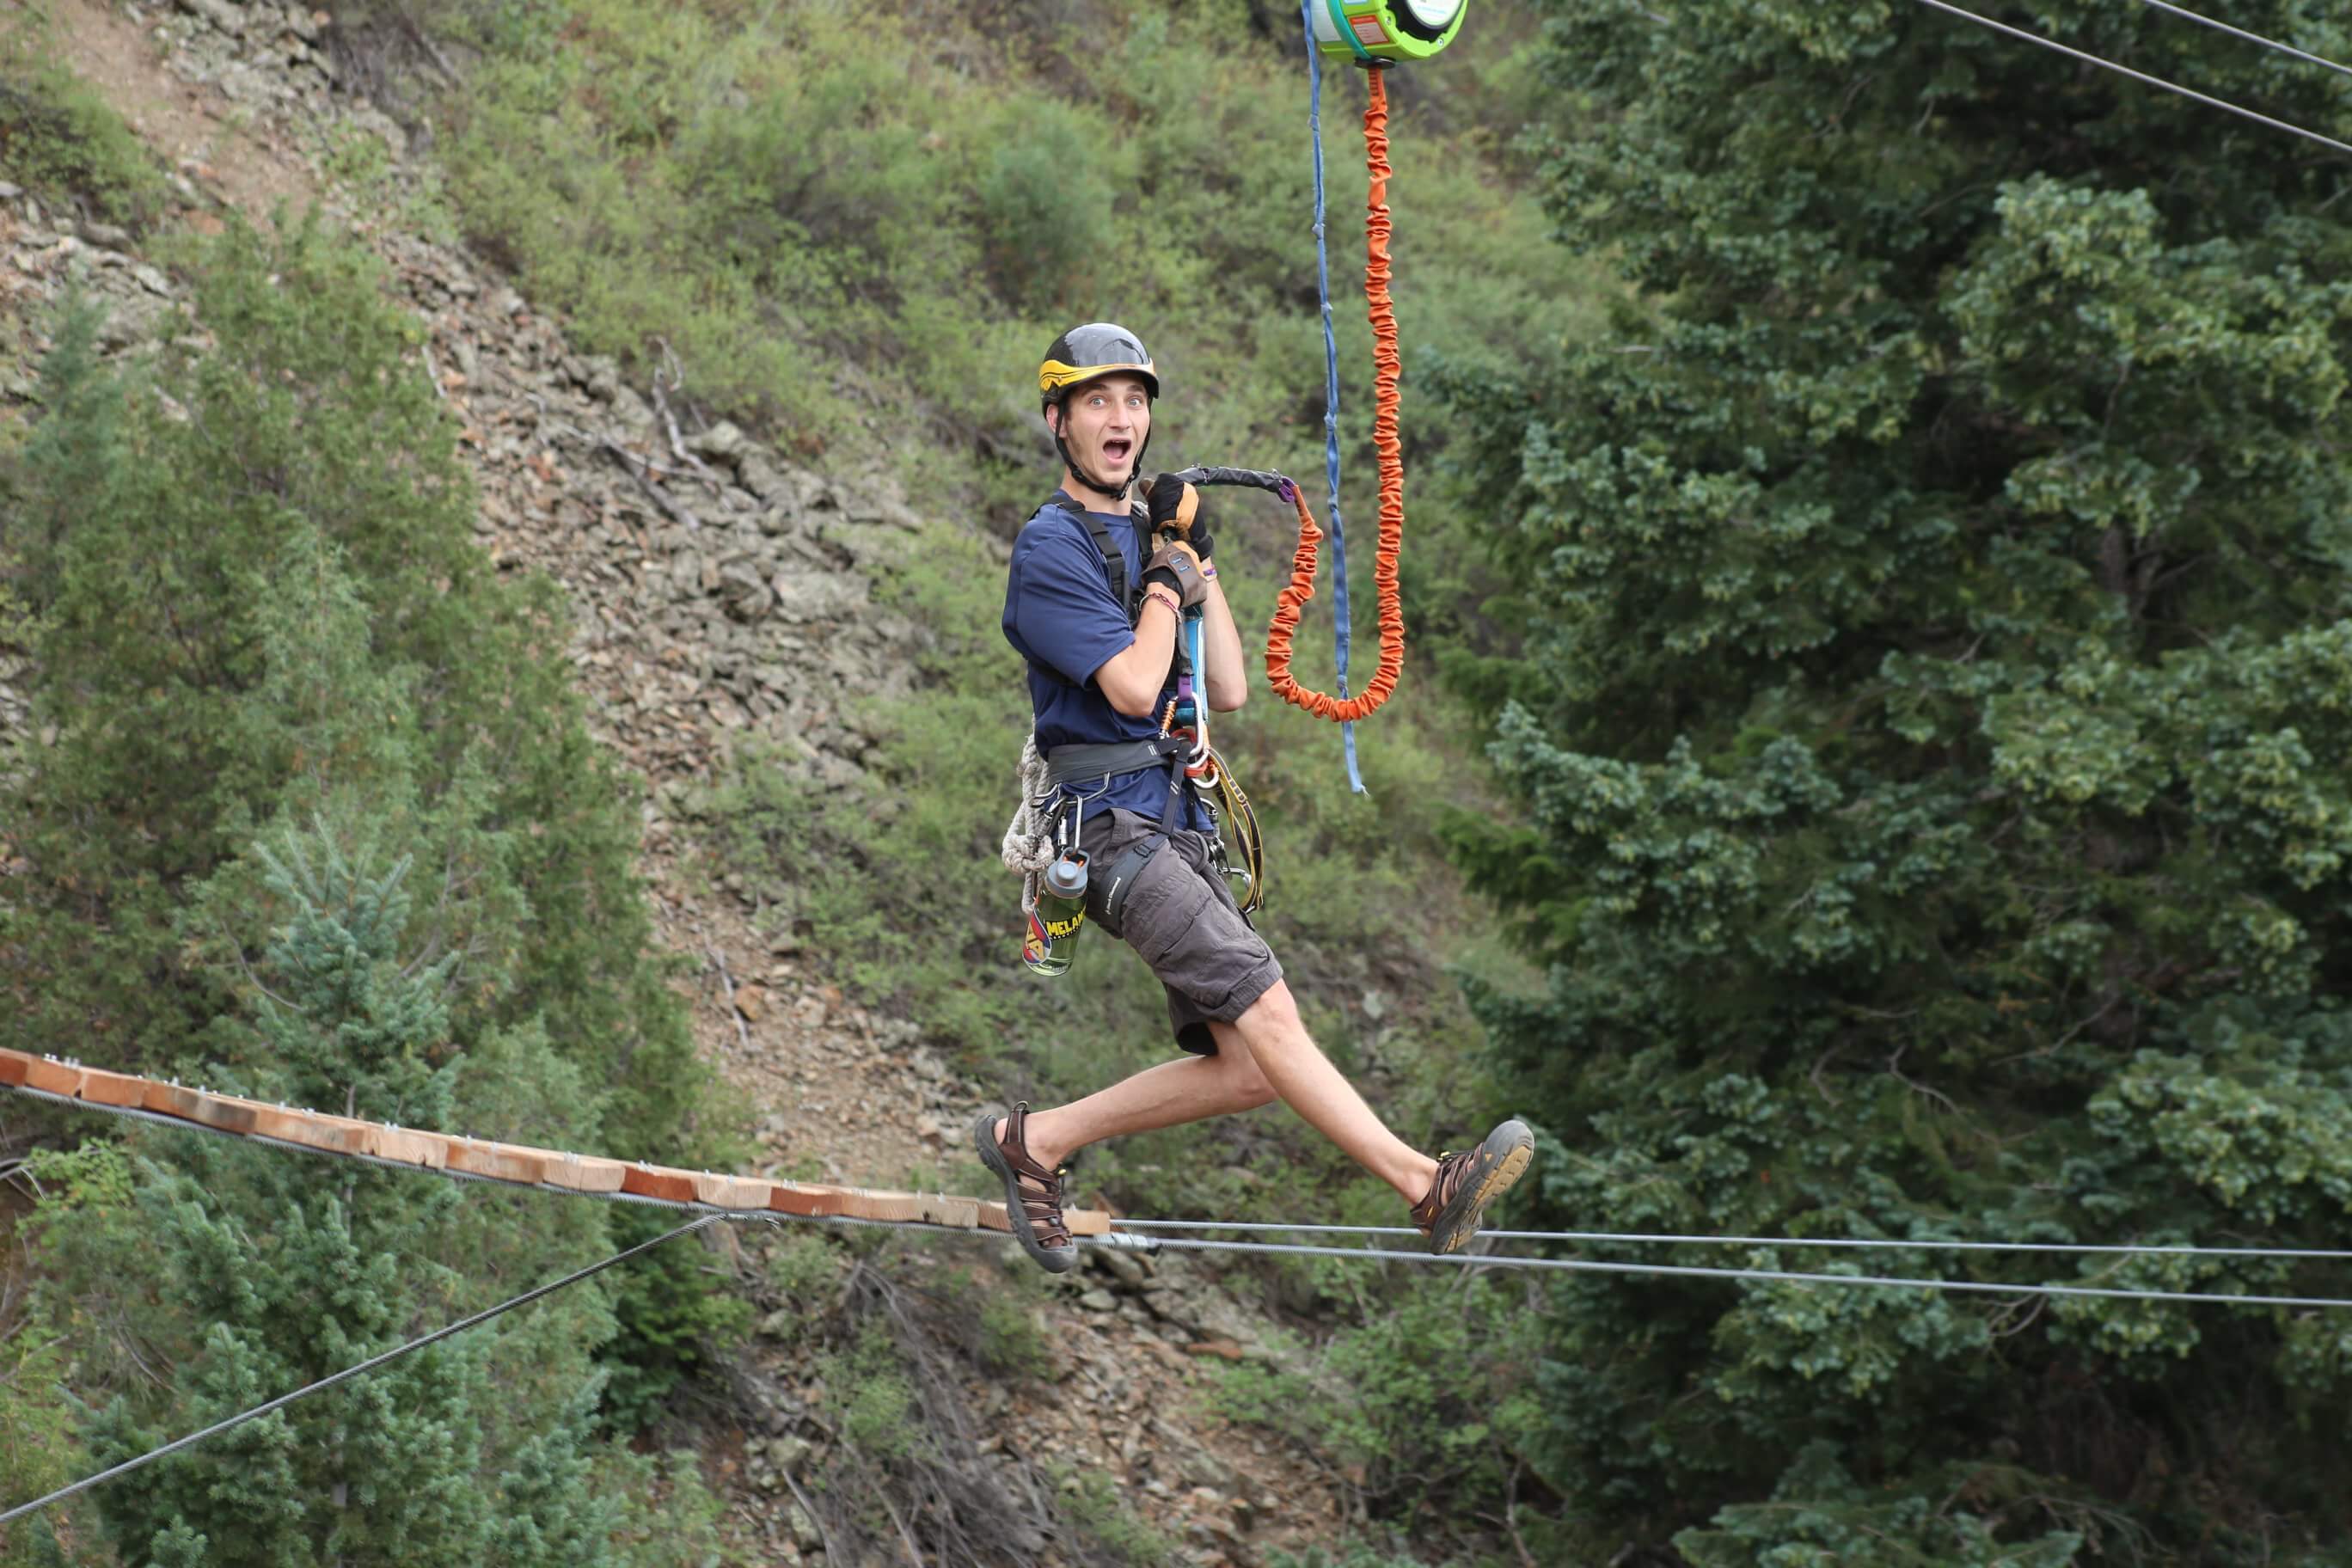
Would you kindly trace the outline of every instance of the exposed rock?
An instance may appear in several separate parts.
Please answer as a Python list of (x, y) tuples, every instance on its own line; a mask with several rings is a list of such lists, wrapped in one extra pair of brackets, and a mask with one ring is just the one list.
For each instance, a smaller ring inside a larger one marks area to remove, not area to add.
[(698, 456), (712, 461), (732, 464), (745, 453), (749, 442), (743, 432), (731, 422), (721, 420), (709, 429), (688, 439), (685, 444), (688, 450)]
[(233, 37), (243, 36), (247, 21), (241, 10), (227, 0), (178, 0), (181, 8), (200, 18), (222, 33)]
[(1097, 1247), (1089, 1255), (1093, 1262), (1104, 1271), (1113, 1275), (1121, 1285), (1131, 1290), (1142, 1290), (1146, 1285), (1147, 1278), (1144, 1262), (1139, 1255), (1115, 1247)]

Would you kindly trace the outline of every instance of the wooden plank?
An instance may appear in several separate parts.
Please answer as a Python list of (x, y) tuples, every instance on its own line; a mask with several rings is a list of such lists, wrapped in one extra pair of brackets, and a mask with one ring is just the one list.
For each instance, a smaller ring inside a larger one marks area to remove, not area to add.
[(547, 1161), (527, 1147), (452, 1136), (448, 1141), (447, 1169), (500, 1181), (537, 1184), (543, 1175)]
[(611, 1194), (622, 1191), (626, 1170), (625, 1162), (573, 1152), (531, 1150), (545, 1159), (541, 1179), (544, 1185), (570, 1191), (596, 1194)]
[(695, 1200), (711, 1206), (730, 1209), (769, 1210), (771, 1204), (773, 1184), (760, 1178), (698, 1173), (694, 1176)]
[(855, 1188), (843, 1189), (841, 1214), (850, 1216), (885, 1223), (912, 1222), (920, 1219), (919, 1205), (910, 1194)]
[(82, 1070), (79, 1066), (44, 1057), (30, 1059), (27, 1069), (26, 1087), (49, 1093), (72, 1097), (79, 1088)]
[(94, 1068), (84, 1068), (78, 1091), (79, 1098), (92, 1103), (118, 1107), (136, 1108), (142, 1105), (144, 1097), (144, 1080), (131, 1076)]
[[(1003, 1205), (942, 1194), (912, 1194), (704, 1173), (412, 1130), (253, 1100), (0, 1049), (0, 1088), (22, 1085), (100, 1104), (141, 1108), (233, 1133), (255, 1134), (336, 1154), (367, 1154), (396, 1163), (450, 1170), (505, 1182), (602, 1194), (617, 1192), (677, 1203), (695, 1202), (720, 1208), (1009, 1232), (1012, 1225)], [(1113, 1218), (1102, 1210), (1070, 1209), (1064, 1215), (1072, 1236), (1101, 1236), (1110, 1232)]]
[(782, 1181), (771, 1181), (771, 1211), (805, 1217), (817, 1217), (839, 1213), (837, 1190), (822, 1185)]
[(149, 1080), (145, 1083), (142, 1106), (148, 1111), (194, 1121), (194, 1099), (201, 1091), (180, 1084)]
[(626, 1167), (622, 1189), (625, 1193), (670, 1202), (685, 1203), (694, 1201), (695, 1192), (692, 1173), (662, 1166), (631, 1163)]
[(369, 1142), (365, 1152), (385, 1161), (437, 1171), (446, 1168), (449, 1156), (449, 1139), (439, 1133), (400, 1128), (383, 1123), (370, 1123)]
[(347, 1118), (286, 1107), (266, 1107), (256, 1112), (255, 1134), (341, 1156), (373, 1152), (373, 1129), (369, 1123)]
[(980, 1222), (980, 1205), (977, 1199), (941, 1194), (917, 1194), (920, 1219), (925, 1223), (963, 1229), (978, 1228)]
[(216, 1130), (241, 1135), (251, 1133), (255, 1126), (257, 1115), (261, 1108), (257, 1103), (236, 1097), (199, 1090), (189, 1100), (191, 1119)]

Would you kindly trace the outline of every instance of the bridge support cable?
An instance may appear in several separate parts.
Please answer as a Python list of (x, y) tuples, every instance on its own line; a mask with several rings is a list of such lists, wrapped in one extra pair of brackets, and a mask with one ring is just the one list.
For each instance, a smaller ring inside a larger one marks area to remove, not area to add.
[(1919, 0), (1920, 4), (2008, 35), (2269, 127), (2317, 143), (2339, 153), (2352, 154), (2352, 144), (2329, 137), (2121, 64), (2024, 29), (1979, 15), (1946, 0)]
[(396, 1360), (573, 1285), (667, 1242), (704, 1228), (729, 1215), (715, 1214), (698, 1219), (509, 1300), (406, 1342), (373, 1357), (34, 1500), (0, 1512), (1, 1526), (127, 1474), (311, 1395), (380, 1369)]
[(2352, 67), (2200, 14), (2167, 0), (2142, 0), (2146, 5), (2210, 28), (2348, 77), (2352, 77)]
[[(502, 1186), (650, 1205), (698, 1215), (698, 1225), (719, 1218), (814, 1219), (824, 1223), (946, 1231), (1009, 1230), (1001, 1205), (942, 1194), (898, 1194), (694, 1173), (415, 1131), (188, 1089), (0, 1049), (0, 1089), (157, 1124), (207, 1131), (307, 1153)], [(2352, 1307), (2352, 1300), (2332, 1298), (1849, 1274), (1484, 1253), (1444, 1255), (1380, 1248), (1189, 1238), (1160, 1234), (1171, 1230), (1414, 1237), (1408, 1227), (1302, 1225), (1196, 1220), (1119, 1220), (1101, 1211), (1071, 1210), (1071, 1229), (1082, 1243), (1139, 1252), (1173, 1249), (1658, 1277), (1738, 1279), (2001, 1294), (2317, 1309)], [(1675, 1245), (1937, 1251), (2260, 1260), (2347, 1260), (2352, 1252), (2301, 1248), (1980, 1241), (1920, 1241), (1864, 1237), (1722, 1237), (1664, 1233), (1496, 1230), (1487, 1238), (1586, 1246)]]
[[(1535, 1241), (1557, 1244), (1660, 1245), (2039, 1254), (2187, 1257), (2250, 1260), (2352, 1261), (2352, 1249), (2200, 1246), (2181, 1244), (2112, 1244), (1834, 1237), (1745, 1236), (1602, 1231), (1548, 1231), (1483, 1229), (1478, 1234), (1483, 1239)], [(1250, 1233), (1341, 1235), (1410, 1237), (1422, 1234), (1413, 1227), (1119, 1218), (1113, 1223), (1118, 1231), (1208, 1231)]]
[(1087, 1244), (1150, 1253), (1164, 1248), (1362, 1259), (1473, 1268), (1512, 1268), (1620, 1275), (1714, 1279), (1988, 1293), (2011, 1297), (2092, 1298), (2160, 1302), (2316, 1309), (2352, 1309), (2352, 1299), (2186, 1291), (2045, 1283), (2021, 1283), (1626, 1262), (1597, 1259), (1540, 1258), (1495, 1254), (1407, 1252), (1377, 1248), (1181, 1239), (1118, 1233), (1088, 1239)]

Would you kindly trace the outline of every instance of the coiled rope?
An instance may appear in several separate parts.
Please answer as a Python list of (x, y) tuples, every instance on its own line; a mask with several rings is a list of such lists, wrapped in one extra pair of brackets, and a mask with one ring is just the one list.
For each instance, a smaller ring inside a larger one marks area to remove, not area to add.
[(1395, 318), (1389, 293), (1391, 220), (1385, 195), (1391, 169), (1388, 160), (1387, 104), (1382, 70), (1368, 72), (1370, 97), (1363, 121), (1370, 183), (1368, 196), (1366, 299), (1375, 338), (1375, 444), (1380, 477), (1380, 511), (1375, 577), (1381, 645), (1376, 673), (1360, 696), (1345, 697), (1346, 617), (1340, 616), (1341, 695), (1334, 696), (1304, 687), (1291, 674), (1293, 642), (1304, 604), (1313, 596), (1322, 531), (1312, 517), (1302, 491), (1294, 487), (1291, 498), (1300, 522), (1290, 579), (1280, 592), (1267, 637), (1265, 664), (1270, 689), (1285, 700), (1326, 720), (1346, 723), (1367, 717), (1384, 704), (1402, 673), (1404, 630), (1398, 563), (1403, 522), (1402, 467), (1397, 413), (1401, 365)]

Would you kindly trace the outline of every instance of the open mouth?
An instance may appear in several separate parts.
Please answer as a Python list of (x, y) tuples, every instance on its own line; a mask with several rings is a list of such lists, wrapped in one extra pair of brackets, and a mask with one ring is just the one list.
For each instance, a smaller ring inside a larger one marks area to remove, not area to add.
[(1115, 468), (1123, 467), (1133, 451), (1134, 442), (1125, 438), (1109, 438), (1104, 442), (1102, 449), (1106, 462)]

